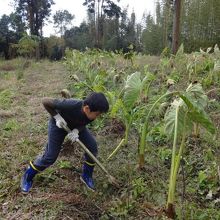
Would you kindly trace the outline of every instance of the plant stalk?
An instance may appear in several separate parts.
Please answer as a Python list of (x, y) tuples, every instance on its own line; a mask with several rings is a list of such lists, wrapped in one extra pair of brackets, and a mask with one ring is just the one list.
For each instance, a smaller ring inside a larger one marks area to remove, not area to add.
[(127, 121), (126, 119), (126, 125), (125, 134), (125, 138), (124, 145), (127, 145), (128, 143), (128, 138), (130, 130), (130, 127), (132, 122), (132, 118), (131, 115)]
[(125, 141), (125, 139), (122, 139), (120, 143), (118, 145), (108, 157), (107, 160), (109, 160), (117, 153), (121, 146), (123, 146), (123, 145)]
[(144, 165), (144, 155), (146, 143), (146, 138), (148, 131), (148, 122), (151, 115), (151, 114), (156, 106), (160, 101), (166, 97), (168, 97), (174, 95), (179, 95), (179, 93), (178, 91), (174, 91), (174, 92), (167, 93), (162, 96), (156, 100), (156, 101), (152, 106), (148, 113), (144, 124), (143, 127), (141, 134), (141, 137), (139, 149), (139, 168), (142, 168)]
[(169, 187), (168, 196), (167, 207), (168, 205), (169, 204), (173, 204), (173, 198), (174, 200), (173, 192), (174, 184), (173, 180), (175, 167), (176, 151), (177, 140), (178, 132), (178, 121), (179, 105), (176, 109), (175, 122), (174, 139), (173, 143), (172, 156), (171, 170), (170, 174), (170, 178)]
[[(169, 206), (169, 204), (172, 205), (174, 204), (175, 192), (177, 176), (180, 164), (180, 162), (183, 152), (185, 145), (186, 134), (185, 125), (186, 127), (187, 111), (184, 117), (184, 129), (182, 134), (182, 138), (179, 151), (177, 156), (177, 158), (175, 153), (175, 156), (172, 152), (172, 161), (171, 170), (170, 181), (168, 197), (167, 206), (167, 210)], [(176, 120), (178, 120), (178, 117), (176, 115), (175, 124), (174, 141), (174, 142), (178, 143), (175, 140), (175, 136), (177, 135), (176, 131), (177, 133), (176, 124), (178, 127), (178, 123), (177, 125)], [(173, 158), (174, 155), (174, 160)], [(174, 161), (174, 165), (173, 163)]]

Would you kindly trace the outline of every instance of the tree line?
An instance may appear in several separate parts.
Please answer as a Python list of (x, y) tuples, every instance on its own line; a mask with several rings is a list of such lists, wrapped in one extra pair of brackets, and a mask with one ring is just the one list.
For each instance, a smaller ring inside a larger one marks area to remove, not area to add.
[(51, 15), (51, 6), (55, 4), (54, 0), (13, 0), (15, 10), (9, 15), (3, 15), (0, 19), (0, 55), (7, 59), (12, 58), (18, 55), (41, 58), (42, 57), (48, 57), (51, 59), (60, 59), (64, 54), (65, 47), (81, 50), (88, 48), (96, 48), (118, 52), (121, 51), (125, 53), (129, 51), (131, 47), (138, 52), (153, 55), (159, 55), (163, 51), (175, 53), (180, 43), (183, 43), (186, 52), (190, 52), (196, 50), (209, 47), (220, 42), (220, 1), (216, 0), (158, 0), (154, 2), (156, 6), (154, 15), (150, 14), (144, 14), (141, 23), (137, 21), (135, 11), (128, 15), (128, 8), (121, 9), (116, 2), (111, 0), (84, 0), (83, 4), (87, 13), (87, 19), (78, 26), (71, 26), (75, 14), (66, 10), (62, 10), (56, 11), (53, 17), (54, 28), (59, 36), (44, 37), (43, 28)]

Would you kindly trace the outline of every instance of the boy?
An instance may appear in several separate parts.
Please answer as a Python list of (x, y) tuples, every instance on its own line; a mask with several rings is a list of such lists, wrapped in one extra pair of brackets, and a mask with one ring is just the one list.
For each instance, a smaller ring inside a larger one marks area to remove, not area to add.
[[(73, 141), (78, 137), (90, 151), (94, 156), (97, 156), (97, 145), (95, 140), (88, 129), (85, 126), (90, 123), (97, 118), (100, 114), (108, 111), (109, 105), (107, 100), (103, 93), (99, 93), (93, 92), (84, 100), (66, 99), (62, 99), (64, 100), (45, 98), (42, 102), (45, 108), (49, 113), (53, 117), (49, 120), (48, 131), (48, 141), (43, 155), (38, 156), (34, 162), (30, 162), (29, 166), (25, 172), (22, 178), (21, 183), (21, 191), (24, 193), (28, 193), (32, 186), (34, 176), (39, 172), (44, 170), (55, 162), (60, 152), (62, 144), (67, 134), (67, 132), (62, 128), (67, 126), (73, 131), (68, 134), (69, 138)], [(86, 153), (84, 157), (85, 159), (83, 166), (82, 173), (80, 178), (82, 181), (89, 189), (94, 190), (94, 182), (92, 176), (95, 163)]]

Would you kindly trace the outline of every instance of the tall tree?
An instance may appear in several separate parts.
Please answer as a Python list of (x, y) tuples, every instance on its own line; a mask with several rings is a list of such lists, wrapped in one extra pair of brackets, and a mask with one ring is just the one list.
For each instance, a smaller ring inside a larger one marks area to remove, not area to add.
[[(106, 16), (110, 18), (115, 17), (119, 18), (121, 15), (121, 8), (111, 0), (85, 0), (83, 4), (85, 6), (87, 6), (89, 12), (93, 14), (94, 14), (95, 30), (95, 36), (96, 46), (98, 47), (102, 47), (101, 42), (103, 38), (103, 31), (104, 21)], [(121, 0), (117, 0), (118, 2)]]
[(11, 13), (10, 16), (11, 23), (10, 26), (11, 30), (13, 30), (16, 34), (18, 39), (20, 39), (26, 31), (27, 28), (24, 22), (23, 21), (21, 16), (15, 12), (16, 13)]
[(6, 15), (3, 15), (1, 19), (0, 20), (0, 52), (3, 52), (5, 57), (5, 59), (9, 59), (9, 46), (11, 33), (9, 32), (11, 32), (9, 27), (10, 25), (10, 17)]
[(68, 25), (70, 25), (72, 20), (73, 20), (75, 16), (71, 14), (66, 10), (59, 10), (57, 11), (56, 12), (53, 17), (54, 23), (54, 27), (58, 29), (58, 33), (60, 33), (62, 37), (67, 29)]
[(161, 5), (161, 18), (162, 28), (163, 44), (163, 48), (167, 47), (171, 49), (172, 45), (172, 35), (173, 17), (173, 0), (162, 0)]
[(180, 36), (180, 24), (181, 8), (181, 0), (175, 0), (174, 5), (174, 14), (173, 27), (173, 31), (172, 46), (172, 50), (173, 54), (177, 54), (176, 53), (178, 49)]
[(86, 46), (90, 48), (94, 46), (93, 44), (92, 37), (93, 36), (90, 31), (90, 26), (84, 22), (82, 22), (79, 27), (74, 27), (69, 30), (66, 30), (64, 37), (67, 48), (68, 47), (79, 50), (85, 50)]
[(16, 9), (17, 13), (23, 17), (27, 22), (28, 25), (27, 25), (30, 30), (30, 34), (33, 35), (42, 36), (42, 29), (44, 25), (46, 20), (49, 18), (51, 11), (51, 5), (55, 4), (53, 0), (14, 0), (15, 2)]
[(200, 47), (205, 48), (212, 46), (215, 44), (220, 43), (220, 30), (219, 26), (220, 20), (220, 1), (216, 0), (184, 0), (184, 4), (182, 4), (182, 33), (181, 35), (184, 46), (187, 52), (192, 52), (190, 51), (198, 50)]
[(5, 57), (5, 59), (9, 59), (10, 57), (10, 45), (18, 42), (18, 41), (21, 37), (25, 31), (24, 23), (22, 23), (21, 18), (17, 15), (15, 13), (11, 13), (8, 17), (8, 15), (3, 15), (0, 19), (0, 53), (3, 53)]

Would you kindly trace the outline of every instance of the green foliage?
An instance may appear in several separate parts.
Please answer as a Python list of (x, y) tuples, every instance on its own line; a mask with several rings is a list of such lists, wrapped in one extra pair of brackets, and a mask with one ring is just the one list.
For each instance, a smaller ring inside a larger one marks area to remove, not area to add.
[(131, 108), (132, 108), (137, 101), (140, 96), (143, 86), (144, 79), (143, 82), (140, 77), (140, 72), (136, 72), (128, 76), (125, 84), (124, 101), (126, 107), (130, 109)]
[(65, 44), (64, 40), (65, 39), (54, 36), (50, 36), (50, 37), (44, 40), (44, 45), (45, 43), (47, 57), (52, 60), (59, 60), (64, 56)]
[(171, 52), (170, 48), (166, 47), (165, 47), (162, 52), (161, 55), (161, 57), (170, 57), (171, 56)]
[(144, 179), (141, 176), (140, 178), (134, 179), (132, 182), (132, 194), (134, 198), (135, 199), (136, 199), (142, 196), (145, 191), (146, 191), (146, 187)]
[(17, 50), (17, 51), (20, 55), (25, 57), (28, 58), (32, 58), (37, 56), (38, 49), (39, 45), (39, 38), (36, 36), (30, 36), (26, 35), (20, 39), (18, 43), (19, 44), (14, 45), (14, 46)]
[(0, 104), (1, 108), (6, 109), (8, 109), (10, 106), (13, 100), (12, 99), (14, 94), (13, 93), (10, 89), (7, 89), (0, 92)]
[[(36, 177), (32, 193), (40, 193), (46, 195), (48, 199), (37, 197), (16, 197), (21, 175), (27, 161), (34, 158), (39, 152), (46, 136), (46, 115), (36, 114), (32, 108), (37, 106), (26, 106), (34, 100), (27, 101), (32, 92), (39, 91), (38, 96), (54, 95), (53, 84), (48, 87), (45, 83), (53, 76), (60, 82), (55, 86), (62, 87), (66, 82), (62, 78), (65, 71), (60, 62), (48, 62), (42, 61), (36, 65), (36, 73), (34, 68), (23, 69), (23, 80), (16, 80), (17, 69), (24, 65), (22, 60), (14, 60), (6, 65), (0, 65), (1, 73), (0, 95), (6, 89), (11, 91), (8, 105), (4, 100), (0, 105), (8, 108), (13, 107), (15, 111), (19, 111), (15, 119), (11, 113), (0, 119), (2, 123), (0, 135), (1, 154), (3, 158), (0, 164), (0, 177), (1, 181), (0, 194), (0, 201), (4, 206), (7, 219), (22, 209), (24, 214), (21, 218), (28, 215), (29, 211), (38, 218), (62, 218), (65, 206), (55, 205), (54, 200), (58, 200), (64, 204), (77, 201), (78, 207), (91, 207), (92, 211), (77, 212), (83, 215), (82, 219), (89, 217), (94, 218), (108, 218), (125, 219), (148, 218), (145, 213), (152, 210), (146, 209), (144, 201), (149, 201), (160, 207), (164, 205), (167, 185), (167, 180), (172, 154), (171, 145), (165, 133), (165, 125), (168, 121), (161, 119), (166, 110), (170, 121), (169, 133), (174, 137), (171, 133), (175, 130), (176, 108), (178, 105), (178, 137), (176, 147), (177, 154), (184, 139), (184, 154), (174, 156), (175, 161), (181, 160), (181, 169), (175, 168), (179, 175), (177, 188), (178, 196), (175, 200), (177, 219), (218, 219), (219, 196), (219, 182), (217, 173), (219, 149), (219, 137), (214, 141), (212, 135), (202, 129), (200, 138), (196, 138), (189, 135), (192, 128), (191, 124), (200, 122), (212, 132), (213, 126), (205, 111), (207, 111), (217, 126), (219, 121), (219, 105), (218, 76), (213, 82), (209, 91), (204, 91), (199, 83), (192, 83), (185, 92), (181, 90), (186, 87), (188, 77), (186, 68), (187, 64), (192, 63), (192, 76), (197, 76), (199, 82), (211, 73), (218, 75), (218, 66), (214, 67), (211, 63), (216, 63), (219, 55), (213, 52), (197, 53), (195, 62), (193, 58), (194, 54), (187, 55), (181, 53), (175, 57), (161, 59), (160, 63), (148, 63), (151, 57), (134, 54), (135, 65), (131, 66), (130, 62), (125, 61), (122, 53), (115, 54), (110, 52), (95, 50), (88, 50), (84, 53), (68, 50), (65, 62), (69, 70), (67, 74), (72, 77), (69, 83), (74, 98), (84, 98), (91, 90), (104, 91), (110, 103), (110, 113), (91, 124), (91, 128), (95, 133), (98, 142), (100, 146), (100, 157), (105, 158), (115, 144), (121, 141), (124, 130), (120, 128), (126, 123), (127, 129), (130, 125), (129, 136), (129, 145), (121, 150), (111, 162), (105, 161), (107, 167), (123, 184), (119, 191), (107, 185), (101, 172), (98, 168), (95, 175), (97, 187), (100, 191), (95, 195), (96, 201), (92, 207), (93, 198), (79, 187), (77, 175), (58, 168), (67, 169), (72, 168), (71, 164), (78, 166), (79, 153), (77, 149), (73, 150), (74, 157), (70, 156), (68, 147), (62, 153), (62, 160)], [(151, 111), (145, 133), (145, 140), (153, 147), (145, 149), (147, 165), (143, 171), (136, 170), (137, 150), (140, 138), (139, 133), (142, 129), (147, 115)], [(175, 74), (179, 78), (167, 93), (167, 79), (174, 78)], [(125, 106), (125, 86), (128, 82), (131, 99)], [(190, 120), (189, 126), (184, 129), (184, 116), (189, 116)], [(165, 107), (158, 115), (158, 107), (161, 102), (165, 102)], [(47, 215), (39, 214), (39, 206), (43, 207)], [(61, 79), (55, 70), (64, 70)], [(38, 74), (34, 83), (30, 79), (36, 74)], [(178, 91), (171, 95), (170, 90), (174, 88)], [(166, 218), (155, 215), (155, 219)], [(186, 138), (179, 131), (185, 131)], [(208, 102), (207, 95), (213, 100)], [(125, 164), (131, 165), (130, 170)], [(45, 71), (39, 71), (39, 66)], [(132, 89), (137, 99), (133, 97)], [(33, 112), (35, 120), (31, 119)], [(9, 95), (3, 94), (4, 99)], [(152, 111), (151, 107), (157, 102)], [(174, 99), (176, 103), (170, 105)], [(114, 122), (111, 117), (117, 118)], [(65, 214), (72, 213), (73, 209)], [(152, 209), (153, 215), (156, 209)], [(140, 93), (138, 87), (142, 88)], [(101, 207), (95, 210), (96, 206)], [(205, 56), (203, 60), (199, 58)], [(208, 64), (206, 69), (206, 59)], [(121, 124), (117, 123), (120, 119)], [(126, 81), (130, 76), (130, 80)], [(144, 86), (140, 86), (142, 82)]]
[(20, 80), (24, 78), (24, 72), (20, 70), (18, 71), (17, 72), (17, 76), (16, 74), (17, 80)]
[(156, 146), (159, 145), (163, 145), (161, 144), (166, 143), (167, 136), (165, 132), (165, 130), (163, 124), (163, 123), (158, 122), (160, 123), (158, 123), (150, 130), (148, 135), (147, 137), (147, 141), (156, 145)]
[(47, 20), (50, 15), (51, 11), (51, 7), (54, 3), (54, 1), (52, 0), (40, 0), (36, 1), (20, 0), (15, 0), (14, 3), (15, 3), (16, 13), (22, 17), (22, 20), (25, 20), (27, 25), (28, 26), (30, 30), (30, 34), (33, 35), (39, 36), (41, 35), (40, 32), (42, 29), (46, 20)]
[[(185, 93), (180, 93), (179, 95), (182, 99), (175, 99), (172, 104), (172, 107), (168, 109), (165, 117), (166, 131), (169, 136), (173, 135), (173, 141), (172, 160), (170, 176), (169, 191), (168, 196), (167, 207), (174, 204), (174, 198), (176, 183), (177, 176), (181, 159), (185, 145), (185, 141), (187, 137), (190, 133), (192, 129), (192, 122), (200, 124), (210, 132), (213, 133), (215, 132), (215, 128), (213, 124), (205, 112), (204, 109), (207, 104), (207, 98), (200, 84), (193, 84), (195, 85), (190, 84)], [(178, 154), (176, 154), (177, 148), (178, 140), (181, 142)], [(201, 176), (202, 182), (205, 175)]]
[(163, 162), (164, 162), (171, 159), (172, 154), (172, 150), (168, 148), (162, 148), (160, 149), (159, 150), (159, 156)]
[(213, 124), (208, 116), (205, 112), (204, 109), (207, 105), (208, 101), (207, 97), (204, 92), (200, 84), (196, 84), (192, 85), (192, 83), (187, 89), (185, 93), (180, 94), (181, 99), (177, 100), (176, 100), (172, 103), (165, 116), (165, 122), (166, 126), (165, 129), (168, 135), (174, 134), (176, 110), (176, 109), (178, 105), (180, 107), (178, 115), (178, 136), (183, 133), (183, 130), (190, 132), (192, 128), (192, 122), (198, 123), (200, 124), (206, 129), (210, 132), (213, 133), (215, 132), (215, 128)]
[(20, 127), (20, 125), (16, 119), (12, 119), (8, 120), (5, 124), (3, 128), (3, 130), (8, 131), (13, 131), (11, 132), (17, 131)]
[[(213, 195), (218, 193), (218, 188), (217, 190), (218, 184), (218, 177), (216, 177), (216, 174), (217, 166), (215, 162), (214, 162), (211, 164), (212, 168), (208, 166), (206, 170), (200, 170), (198, 174), (198, 191), (201, 195), (205, 194), (209, 194), (208, 193), (211, 189), (213, 193)], [(214, 198), (210, 198), (208, 199), (212, 199)]]
[[(122, 9), (113, 1), (105, 1), (86, 0), (83, 4), (88, 7), (88, 19), (82, 22), (79, 26), (73, 27), (69, 26), (74, 16), (66, 10), (59, 10), (53, 15), (54, 21), (54, 26), (65, 40), (65, 45), (70, 48), (84, 51), (88, 48), (99, 48), (111, 51), (120, 51), (124, 53), (126, 58), (133, 62), (131, 58), (136, 51), (148, 54), (160, 55), (163, 57), (170, 57), (171, 44), (174, 40), (172, 34), (174, 6), (173, 1), (162, 0), (155, 3), (155, 15), (149, 14), (143, 14), (142, 23), (137, 22), (136, 15), (133, 11), (128, 17), (128, 8)], [(215, 45), (219, 40), (220, 35), (218, 25), (220, 20), (219, 13), (220, 5), (219, 1), (215, 0), (210, 1), (206, 0), (202, 2), (199, 0), (185, 0), (182, 5), (180, 37), (186, 52), (190, 52), (201, 49), (205, 53), (214, 51), (207, 50), (211, 45)], [(41, 36), (43, 27), (47, 21), (51, 13), (51, 6), (56, 3), (52, 0), (27, 1), (29, 0), (14, 0), (15, 12), (8, 16), (3, 15), (0, 21), (0, 53), (4, 53), (6, 60), (17, 55), (13, 48), (10, 47), (11, 44), (16, 44), (28, 27), (31, 35)], [(45, 51), (43, 47), (39, 47), (39, 53), (45, 56)], [(211, 63), (204, 68), (207, 70), (213, 67)], [(131, 43), (135, 47), (131, 50), (128, 48)], [(198, 69), (201, 74), (203, 69)]]
[(174, 134), (175, 127), (176, 113), (176, 109), (179, 105), (180, 107), (178, 114), (178, 134), (176, 135), (181, 136), (184, 130), (190, 133), (192, 126), (193, 125), (191, 120), (187, 118), (186, 119), (187, 109), (184, 109), (184, 102), (181, 100), (177, 101), (176, 99), (171, 105), (171, 106), (167, 111), (164, 118), (165, 122), (165, 131), (168, 136), (172, 139), (172, 138)]
[(11, 44), (12, 44), (18, 41), (21, 37), (24, 31), (24, 27), (23, 23), (18, 15), (11, 13), (9, 16), (4, 14), (0, 19), (0, 55), (3, 54), (4, 54), (5, 59), (7, 59), (11, 58), (12, 54), (11, 48)]
[(60, 160), (58, 163), (58, 167), (62, 169), (67, 169), (72, 167), (72, 165), (70, 161)]
[[(183, 41), (187, 52), (198, 50), (200, 47), (203, 48), (207, 48), (219, 41), (219, 32), (216, 28), (220, 18), (218, 12), (220, 8), (220, 3), (217, 1), (210, 1), (206, 0), (202, 2), (198, 0), (195, 0), (191, 1), (187, 0), (185, 5), (183, 3), (182, 29), (186, 31), (185, 27), (187, 30), (182, 36)], [(209, 31), (210, 29), (215, 30), (217, 30), (212, 35)], [(211, 23), (211, 19), (215, 19), (215, 22)], [(211, 12), (211, 16), (210, 18), (210, 14)]]

